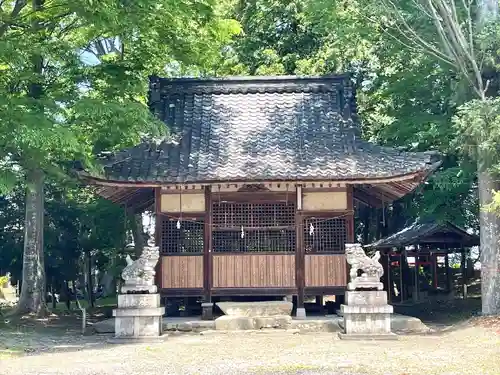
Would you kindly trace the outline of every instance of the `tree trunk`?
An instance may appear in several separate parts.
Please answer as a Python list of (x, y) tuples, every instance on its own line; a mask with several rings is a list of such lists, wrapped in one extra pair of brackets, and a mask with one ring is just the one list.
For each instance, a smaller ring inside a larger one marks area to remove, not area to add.
[(479, 187), (480, 219), (480, 241), (481, 281), (482, 311), (483, 315), (493, 315), (500, 314), (500, 217), (496, 214), (492, 212), (487, 212), (483, 208), (492, 201), (493, 190), (498, 189), (498, 185), (491, 174), (488, 171), (478, 172)]
[(22, 286), (19, 300), (17, 308), (15, 312), (20, 314), (29, 313), (34, 313), (38, 315), (42, 315), (46, 314), (45, 277), (43, 243), (44, 211), (44, 172), (38, 169), (36, 169), (27, 173), (26, 207), (25, 212), (24, 243), (23, 258)]

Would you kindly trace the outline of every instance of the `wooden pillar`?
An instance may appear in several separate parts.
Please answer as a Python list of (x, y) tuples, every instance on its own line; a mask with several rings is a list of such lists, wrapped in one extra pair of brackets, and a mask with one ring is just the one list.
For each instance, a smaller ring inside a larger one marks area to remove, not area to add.
[(433, 285), (434, 290), (437, 290), (439, 285), (438, 284), (438, 280), (437, 263), (437, 259), (438, 257), (436, 253), (432, 253), (431, 256), (432, 275), (432, 279)]
[(399, 289), (400, 287), (400, 302), (403, 302), (405, 295), (405, 290), (403, 282), (404, 281), (403, 276), (403, 262), (405, 254), (403, 249), (401, 249), (400, 252), (399, 262), (400, 272)]
[(393, 291), (392, 284), (392, 277), (391, 272), (392, 274), (391, 263), (391, 251), (389, 250), (386, 254), (386, 266), (387, 272), (386, 277), (388, 302), (391, 303), (392, 301), (392, 295)]
[(296, 252), (295, 259), (296, 275), (297, 297), (297, 318), (305, 318), (304, 299), (305, 277), (305, 264), (304, 241), (303, 237), (304, 229), (303, 227), (304, 223), (303, 216), (301, 212), (302, 208), (302, 186), (297, 184), (296, 191), (296, 209), (295, 220), (296, 242)]
[(415, 252), (414, 275), (414, 280), (413, 299), (415, 302), (419, 300), (419, 265), (418, 252)]
[(446, 280), (446, 284), (447, 292), (450, 293), (452, 288), (451, 287), (450, 266), (449, 268), (449, 256), (448, 251), (445, 256), (445, 264)]
[(160, 257), (159, 261), (156, 266), (155, 283), (160, 291), (162, 287), (162, 276), (163, 270), (161, 253), (162, 255), (162, 247), (161, 240), (162, 242), (161, 229), (162, 220), (161, 211), (161, 187), (157, 187), (155, 190), (155, 245), (159, 247)]
[(204, 229), (203, 254), (203, 290), (202, 315), (202, 320), (213, 320), (213, 304), (211, 299), (212, 279), (212, 205), (211, 186), (205, 186), (204, 190), (205, 206)]
[(462, 247), (461, 250), (461, 269), (462, 281), (461, 279), (462, 285), (462, 294), (464, 299), (468, 298), (467, 297), (467, 284), (468, 280), (467, 275), (467, 264), (466, 249)]

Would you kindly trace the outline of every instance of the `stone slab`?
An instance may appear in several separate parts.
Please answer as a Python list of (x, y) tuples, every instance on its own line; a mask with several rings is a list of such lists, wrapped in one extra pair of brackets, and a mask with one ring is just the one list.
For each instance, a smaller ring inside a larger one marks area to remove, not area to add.
[(291, 327), (293, 329), (298, 329), (300, 333), (315, 332), (341, 332), (341, 327), (339, 323), (340, 318), (332, 318), (334, 319), (311, 320), (307, 319), (301, 320), (292, 320)]
[(156, 293), (157, 294), (122, 294), (118, 295), (118, 308), (122, 308), (126, 309), (131, 308), (141, 308), (139, 309), (148, 308), (155, 308), (160, 307), (160, 295)]
[(394, 310), (392, 305), (373, 306), (353, 305), (342, 305), (340, 310), (342, 315), (351, 314), (378, 314), (383, 313), (392, 314)]
[(196, 332), (201, 332), (207, 330), (215, 330), (215, 321), (195, 320), (190, 321), (178, 320), (174, 320), (167, 318), (163, 318), (163, 330), (166, 331)]
[(255, 321), (252, 317), (244, 316), (239, 316), (225, 315), (215, 319), (215, 329), (218, 330), (224, 331), (247, 330), (255, 330)]
[[(343, 331), (344, 325), (343, 318), (335, 315), (325, 316), (308, 317), (304, 320), (300, 320), (292, 319), (290, 329), (298, 329), (301, 333), (314, 332), (334, 332)], [(163, 317), (163, 331), (202, 332), (215, 330), (215, 321), (203, 321), (198, 317)], [(417, 318), (398, 314), (391, 314), (391, 331), (404, 334), (426, 333), (431, 330)], [(94, 332), (99, 334), (110, 333), (114, 333), (115, 329), (114, 325), (115, 319), (111, 318), (95, 323), (90, 326)]]
[(397, 335), (393, 333), (385, 334), (352, 334), (338, 333), (338, 337), (343, 340), (360, 340), (364, 341), (371, 340), (398, 340), (398, 336)]
[(108, 343), (113, 344), (129, 344), (152, 343), (160, 343), (164, 341), (168, 338), (168, 334), (163, 334), (159, 336), (143, 337), (114, 337), (107, 340)]
[(150, 317), (158, 316), (162, 316), (165, 312), (165, 307), (157, 307), (155, 308), (128, 308), (124, 309), (122, 308), (118, 308), (113, 310), (113, 316), (118, 317), (133, 317), (137, 316), (141, 317), (145, 317), (152, 316)]
[(259, 301), (257, 302), (219, 302), (215, 304), (222, 310), (225, 315), (231, 316), (254, 317), (284, 315), (291, 315), (293, 304), (287, 301)]
[(289, 328), (292, 322), (292, 317), (288, 315), (283, 315), (281, 316), (277, 315), (275, 316), (261, 317), (257, 317), (253, 318), (254, 320), (254, 325), (255, 329), (264, 329), (268, 328), (281, 329), (285, 329)]
[(360, 305), (379, 306), (388, 305), (387, 291), (345, 291), (345, 305)]

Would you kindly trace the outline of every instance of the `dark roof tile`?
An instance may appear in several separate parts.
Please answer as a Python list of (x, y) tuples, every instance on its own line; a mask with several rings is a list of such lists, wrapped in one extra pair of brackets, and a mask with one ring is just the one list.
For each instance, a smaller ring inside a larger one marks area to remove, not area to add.
[(145, 143), (118, 153), (104, 165), (106, 178), (112, 180), (159, 182), (195, 182), (228, 180), (311, 179), (351, 179), (380, 178), (430, 170), (436, 166), (431, 153), (413, 153), (377, 146), (360, 139), (356, 121), (355, 101), (351, 94), (350, 82), (347, 76), (307, 78), (288, 77), (218, 80), (180, 79), (176, 80), (152, 79), (151, 106), (172, 127), (172, 131), (178, 140), (159, 144)]

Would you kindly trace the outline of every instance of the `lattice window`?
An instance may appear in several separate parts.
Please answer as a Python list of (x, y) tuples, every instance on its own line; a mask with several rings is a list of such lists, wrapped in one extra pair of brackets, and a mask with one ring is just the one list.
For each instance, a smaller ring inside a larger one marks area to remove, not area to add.
[(163, 217), (161, 224), (161, 253), (203, 253), (204, 225), (203, 219), (199, 219), (187, 220), (189, 219), (180, 220), (180, 228), (178, 228), (178, 219)]
[(295, 204), (283, 202), (268, 203), (217, 202), (213, 204), (213, 252), (295, 252)]
[(218, 202), (213, 204), (213, 226), (220, 229), (233, 228), (239, 228), (242, 226), (248, 228), (266, 228), (275, 227), (286, 228), (294, 226), (295, 204), (290, 202), (262, 203)]
[(328, 252), (331, 253), (343, 253), (345, 250), (345, 244), (347, 241), (347, 224), (345, 218), (333, 218), (329, 219), (321, 218), (310, 218), (304, 220), (304, 225), (303, 232), (305, 249), (306, 253)]

